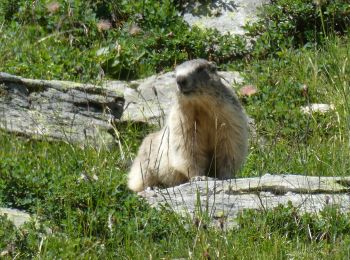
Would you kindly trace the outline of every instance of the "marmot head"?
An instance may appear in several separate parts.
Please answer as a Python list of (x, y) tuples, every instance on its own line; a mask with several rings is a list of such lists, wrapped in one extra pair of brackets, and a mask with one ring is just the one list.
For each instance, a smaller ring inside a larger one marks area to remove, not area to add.
[(198, 94), (203, 93), (208, 93), (208, 89), (211, 86), (215, 87), (214, 81), (220, 81), (219, 77), (217, 73), (217, 68), (215, 64), (206, 60), (202, 59), (195, 59), (193, 60), (187, 61), (183, 63), (176, 67), (176, 80), (179, 92), (184, 95)]

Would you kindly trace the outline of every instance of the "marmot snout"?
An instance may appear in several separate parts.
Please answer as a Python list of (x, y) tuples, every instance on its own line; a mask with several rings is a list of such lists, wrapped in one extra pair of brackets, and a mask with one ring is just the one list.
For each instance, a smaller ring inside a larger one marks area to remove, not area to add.
[(128, 186), (131, 190), (140, 191), (149, 186), (173, 186), (187, 181), (194, 176), (210, 176), (222, 179), (231, 178), (240, 168), (246, 157), (248, 140), (247, 118), (240, 103), (232, 89), (225, 86), (218, 75), (214, 64), (202, 59), (197, 59), (185, 62), (176, 68), (176, 80), (178, 88), (177, 98), (169, 114), (166, 124), (161, 130), (146, 137), (141, 145), (137, 156), (134, 161), (128, 176)]

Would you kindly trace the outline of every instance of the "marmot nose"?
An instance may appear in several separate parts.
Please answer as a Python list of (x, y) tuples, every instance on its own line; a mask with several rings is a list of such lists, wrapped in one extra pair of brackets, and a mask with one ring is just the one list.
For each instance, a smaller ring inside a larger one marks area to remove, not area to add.
[(180, 90), (186, 89), (188, 84), (188, 80), (186, 78), (182, 77), (177, 77), (176, 82), (177, 80), (178, 87), (179, 85)]

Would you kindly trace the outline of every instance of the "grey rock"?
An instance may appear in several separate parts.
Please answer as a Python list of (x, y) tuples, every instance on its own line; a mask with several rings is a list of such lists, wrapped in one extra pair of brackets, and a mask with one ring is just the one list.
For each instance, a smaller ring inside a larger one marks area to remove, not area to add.
[(305, 114), (309, 115), (314, 113), (325, 114), (327, 113), (335, 110), (335, 106), (332, 104), (309, 104), (309, 105), (301, 107), (301, 111), (304, 115)]
[(0, 128), (32, 137), (63, 140), (69, 142), (75, 142), (95, 145), (93, 146), (104, 144), (109, 145), (113, 143), (112, 128), (111, 122), (120, 118), (123, 111), (124, 100), (123, 93), (118, 90), (122, 87), (112, 86), (108, 88), (90, 84), (85, 84), (63, 81), (52, 81), (27, 79), (11, 75), (4, 73), (0, 73)]
[[(97, 85), (54, 80), (42, 80), (28, 79), (0, 72), (0, 129), (21, 134), (34, 138), (57, 139), (72, 143), (96, 146), (110, 146), (114, 144), (115, 140), (113, 135), (114, 131), (113, 124), (126, 121), (139, 122), (162, 125), (174, 100), (176, 88), (175, 76), (173, 72), (153, 76), (140, 80), (128, 82), (122, 81), (107, 81)], [(220, 72), (224, 82), (231, 87), (235, 84), (243, 82), (238, 72)]]
[(149, 189), (139, 193), (151, 205), (158, 208), (167, 205), (177, 213), (185, 215), (191, 215), (193, 218), (198, 217), (202, 214), (207, 214), (213, 219), (213, 225), (224, 225), (224, 228), (229, 228), (236, 225), (235, 219), (239, 213), (246, 209), (255, 209), (264, 210), (271, 209), (281, 204), (286, 205), (289, 201), (302, 212), (313, 212), (317, 213), (327, 205), (338, 205), (342, 211), (350, 211), (350, 177), (322, 177), (295, 175), (273, 175), (267, 174), (261, 177), (247, 178), (241, 178), (226, 180), (219, 180), (211, 178), (202, 177), (195, 179), (190, 182), (178, 186), (165, 189), (157, 189), (153, 190)]
[(248, 22), (252, 22), (256, 20), (259, 7), (269, 3), (269, 0), (215, 0), (213, 1), (190, 1), (185, 8), (185, 11), (183, 15), (185, 21), (191, 26), (195, 25), (199, 27), (216, 29), (222, 33), (229, 33), (235, 35), (241, 35), (245, 33), (245, 30), (241, 27)]
[(0, 216), (6, 215), (4, 216), (6, 216), (8, 220), (12, 221), (16, 227), (18, 227), (22, 226), (25, 222), (28, 222), (31, 218), (29, 214), (23, 211), (18, 210), (16, 209), (4, 208), (0, 208)]
[(136, 121), (162, 125), (163, 123), (169, 108), (173, 102), (175, 95), (176, 88), (175, 75), (173, 71), (165, 74), (156, 75), (145, 79), (134, 81), (130, 83), (133, 88), (129, 88), (124, 92), (125, 104), (125, 110), (121, 119), (123, 121)]

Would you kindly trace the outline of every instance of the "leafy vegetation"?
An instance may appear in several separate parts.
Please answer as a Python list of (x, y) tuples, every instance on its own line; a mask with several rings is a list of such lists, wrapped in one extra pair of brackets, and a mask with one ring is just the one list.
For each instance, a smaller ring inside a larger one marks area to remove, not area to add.
[(278, 0), (269, 5), (265, 6), (264, 11), (261, 13), (259, 21), (246, 26), (249, 35), (255, 39), (253, 43), (254, 47), (252, 52), (254, 56), (262, 57), (268, 55), (274, 55), (281, 56), (287, 50), (291, 48), (297, 48), (302, 47), (307, 48), (311, 48), (315, 45), (322, 45), (327, 38), (335, 34), (342, 35), (347, 32), (350, 25), (350, 6), (347, 0), (339, 0), (335, 1), (321, 0)]
[[(350, 7), (346, 0), (312, 2), (311, 0), (305, 1), (278, 0), (272, 5), (266, 6), (259, 21), (248, 26), (249, 36), (254, 39), (251, 50), (246, 49), (247, 38), (238, 36), (222, 35), (214, 30), (190, 29), (180, 16), (178, 10), (183, 5), (181, 1), (164, 0), (160, 1), (72, 1), (37, 1), (33, 2), (4, 0), (0, 5), (0, 24), (2, 21), (0, 44), (4, 45), (0, 53), (4, 58), (0, 63), (0, 70), (29, 77), (50, 79), (55, 78), (88, 81), (95, 80), (104, 76), (120, 79), (132, 79), (147, 76), (153, 73), (171, 69), (177, 64), (196, 57), (206, 58), (224, 64), (233, 60), (270, 55), (281, 55), (290, 48), (320, 44), (330, 35), (345, 33), (350, 24)], [(16, 44), (20, 37), (22, 45)]]
[[(3, 31), (1, 43), (5, 44), (1, 54), (6, 58), (0, 64), (0, 70), (29, 77), (50, 79), (55, 78), (88, 81), (96, 79), (104, 75), (119, 79), (130, 79), (147, 76), (153, 73), (171, 69), (177, 64), (189, 59), (200, 57), (221, 62), (237, 57), (241, 57), (246, 53), (244, 40), (237, 37), (224, 36), (213, 30), (204, 31), (198, 28), (190, 29), (180, 16), (171, 0), (157, 1), (77, 1), (61, 1), (55, 2), (37, 1), (33, 3), (26, 1), (20, 1), (14, 6), (10, 1), (2, 5), (2, 12), (7, 14), (3, 27), (10, 27)], [(22, 44), (18, 45), (16, 39), (22, 38)]]
[[(350, 169), (350, 102), (350, 78), (349, 4), (344, 0), (313, 2), (309, 0), (301, 1), (278, 0), (265, 8), (260, 21), (247, 27), (254, 40), (251, 49), (246, 50), (244, 38), (224, 36), (215, 31), (188, 27), (177, 12), (186, 1), (105, 1), (18, 1), (2, 0), (0, 7), (0, 70), (26, 77), (49, 79), (65, 79), (77, 81), (94, 81), (106, 78), (129, 79), (142, 77), (164, 70), (169, 70), (184, 60), (200, 57), (217, 61), (222, 68), (241, 70), (246, 82), (257, 87), (258, 94), (248, 97), (240, 97), (248, 113), (255, 120), (257, 136), (252, 139), (249, 156), (240, 176), (258, 176), (267, 172), (346, 176)], [(119, 149), (101, 150), (90, 148), (83, 149), (63, 142), (35, 141), (0, 131), (0, 206), (12, 207), (25, 210), (34, 216), (33, 221), (18, 229), (4, 217), (0, 217), (0, 255), (6, 258), (84, 258), (155, 259), (165, 258), (218, 259), (226, 258), (295, 259), (349, 258), (350, 230), (349, 214), (335, 207), (328, 207), (318, 215), (303, 214), (290, 205), (265, 212), (246, 211), (238, 218), (236, 227), (228, 231), (212, 228), (207, 223), (176, 215), (166, 209), (159, 211), (153, 209), (126, 188), (126, 174), (129, 164), (128, 159), (133, 157), (143, 137), (153, 129), (136, 125), (129, 125), (120, 129), (124, 151), (128, 151), (126, 160), (120, 153)], [(303, 114), (299, 108), (312, 103), (333, 104), (334, 110), (326, 114)]]

